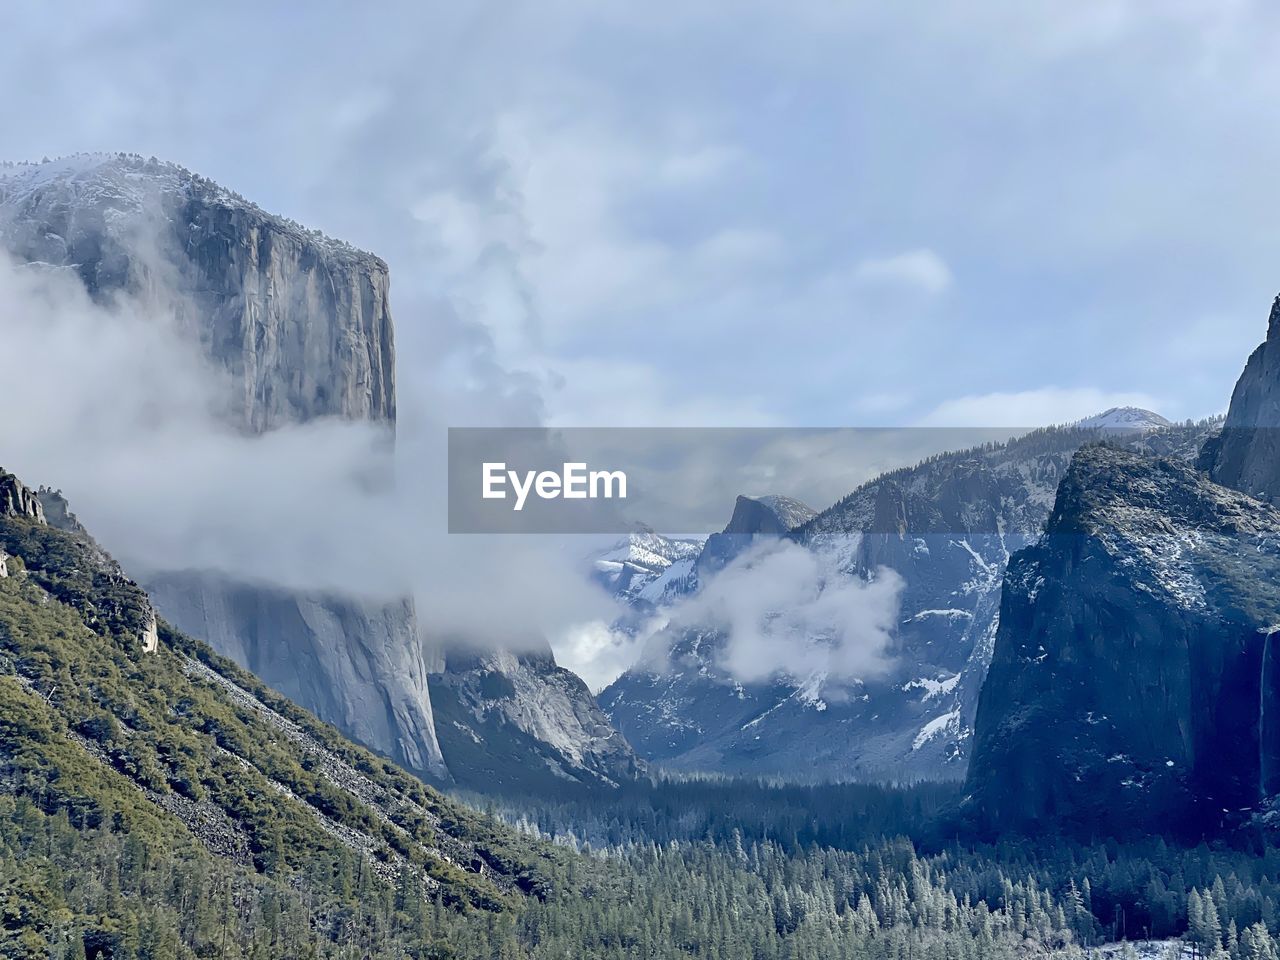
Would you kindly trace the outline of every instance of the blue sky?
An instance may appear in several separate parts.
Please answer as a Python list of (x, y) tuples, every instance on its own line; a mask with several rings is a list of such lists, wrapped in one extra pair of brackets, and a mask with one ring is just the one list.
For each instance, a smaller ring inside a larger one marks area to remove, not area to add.
[(1222, 411), (1247, 354), (1263, 338), (1270, 301), (1280, 287), (1277, 15), (1249, 2), (869, 5), (799, 1), (788, 3), (429, 3), (245, 5), (95, 4), (12, 9), (0, 45), (0, 79), (8, 94), (0, 157), (19, 160), (93, 149), (136, 151), (178, 161), (277, 211), (381, 253), (392, 265), (403, 418), (422, 408), (455, 424), (760, 425), (1036, 424), (1134, 401), (1178, 419)]

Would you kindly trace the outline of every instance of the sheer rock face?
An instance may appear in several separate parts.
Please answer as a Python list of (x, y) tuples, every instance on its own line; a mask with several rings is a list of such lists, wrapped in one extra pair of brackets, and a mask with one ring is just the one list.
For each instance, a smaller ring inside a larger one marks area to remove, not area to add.
[(288, 698), (306, 706), (359, 741), (376, 748), (410, 770), (438, 778), (448, 776), (436, 736), (427, 681), (427, 652), (419, 637), (413, 603), (408, 599), (389, 602), (309, 593), (239, 583), (208, 573), (177, 573), (152, 577), (146, 586), (166, 617), (263, 678)]
[(739, 495), (736, 499), (732, 515), (724, 530), (708, 538), (698, 559), (697, 570), (703, 577), (723, 568), (759, 538), (774, 539), (786, 536), (788, 532), (817, 516), (815, 511), (799, 500), (781, 495), (769, 495), (756, 498)]
[(478, 651), (454, 645), (445, 656), (442, 670), (431, 678), (440, 739), (454, 775), (462, 784), (492, 789), (552, 791), (577, 787), (613, 787), (636, 776), (641, 768), (628, 742), (614, 729), (580, 677), (557, 665), (549, 646), (542, 644), (528, 652)]
[(388, 271), (384, 261), (272, 215), (207, 180), (173, 165), (121, 156), (92, 155), (45, 163), (0, 168), (0, 241), (21, 260), (75, 268), (90, 294), (101, 299), (123, 290), (170, 312), (201, 341), (209, 358), (229, 374), (234, 385), (231, 414), (254, 432), (325, 416), (393, 423), (395, 414), (393, 329), (388, 305)]
[[(93, 155), (41, 164), (0, 167), (0, 244), (19, 259), (74, 269), (92, 297), (104, 301), (125, 292), (177, 322), (229, 381), (228, 418), (242, 430), (262, 432), (324, 416), (395, 424), (394, 333), (388, 306), (388, 271), (382, 260), (266, 212), (204, 178), (170, 164), (122, 156)], [(270, 589), (203, 570), (154, 577), (146, 584), (162, 613), (182, 630), (204, 639), (270, 684), (364, 744), (419, 772), (445, 776), (426, 684), (426, 652), (410, 601), (388, 603)], [(67, 530), (77, 525), (60, 495), (49, 491), (45, 501)]]
[(1235, 387), (1222, 433), (1205, 445), (1200, 464), (1216, 482), (1273, 502), (1280, 498), (1280, 296), (1272, 306), (1266, 340), (1254, 351)]
[(979, 700), (967, 803), (975, 818), (992, 830), (1043, 830), (1048, 823), (1082, 833), (1104, 828), (1119, 833), (1175, 828), (1190, 833), (1213, 832), (1227, 815), (1280, 790), (1280, 678), (1271, 638), (1280, 620), (1280, 514), (1245, 494), (1212, 483), (1184, 463), (1093, 446), (1078, 453), (1061, 485), (1044, 538), (1013, 557), (1005, 579), (991, 667)]

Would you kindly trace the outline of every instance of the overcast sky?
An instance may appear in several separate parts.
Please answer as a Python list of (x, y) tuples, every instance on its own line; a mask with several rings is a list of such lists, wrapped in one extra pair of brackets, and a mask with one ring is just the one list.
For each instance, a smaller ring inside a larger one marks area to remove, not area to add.
[(403, 418), (432, 403), (456, 423), (533, 422), (646, 425), (1027, 424), (1076, 417), (1118, 402), (1140, 402), (1176, 419), (1222, 411), (1247, 354), (1261, 339), (1280, 277), (1277, 15), (1254, 3), (969, 3), (965, 4), (727, 3), (410, 3), (21, 5), (8, 11), (0, 45), (0, 74), (6, 94), (0, 158), (35, 159), (83, 150), (126, 150), (178, 161), (263, 205), (379, 253), (391, 261)]

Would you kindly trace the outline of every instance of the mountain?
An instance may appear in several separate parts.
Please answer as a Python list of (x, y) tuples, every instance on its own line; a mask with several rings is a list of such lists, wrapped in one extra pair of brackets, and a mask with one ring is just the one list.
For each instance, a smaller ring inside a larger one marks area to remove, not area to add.
[[(545, 867), (556, 856), (458, 805), (269, 690), (258, 679), (157, 617), (147, 596), (87, 534), (59, 529), (45, 521), (37, 496), (16, 478), (0, 470), (0, 550), (9, 558), (0, 581), (0, 783), (8, 849), (62, 833), (60, 851), (86, 856), (98, 848), (119, 869), (110, 882), (125, 885), (163, 862), (176, 893), (162, 887), (155, 914), (218, 893), (223, 899), (303, 915), (310, 925), (288, 935), (339, 943), (348, 924), (352, 891), (378, 901), (399, 889), (404, 910), (417, 898), (419, 914), (431, 901), (503, 912), (530, 894), (547, 894)], [(138, 929), (122, 925), (109, 901), (84, 917), (40, 910), (40, 889), (7, 881), (1, 951), (7, 956), (45, 956), (45, 935), (83, 936), (85, 956), (176, 956), (137, 951)], [(14, 929), (43, 931), (30, 951), (4, 938)], [(36, 859), (48, 845), (42, 840), (22, 853)], [(187, 943), (207, 935), (187, 926), (182, 935)], [(216, 934), (207, 955), (218, 954)]]
[(1012, 560), (1005, 581), (991, 669), (981, 693), (967, 789), (971, 813), (989, 829), (1041, 831), (1051, 824), (1079, 833), (1180, 830), (1184, 833), (1214, 832), (1238, 811), (1280, 791), (1280, 678), (1272, 638), (1280, 626), (1280, 513), (1245, 494), (1213, 483), (1186, 463), (1101, 446), (1078, 452), (1061, 485), (1044, 537)]
[[(725, 633), (713, 623), (666, 630), (651, 638), (641, 660), (599, 695), (601, 705), (642, 758), (670, 768), (777, 776), (796, 779), (959, 779), (965, 775), (978, 696), (992, 654), (1004, 571), (1012, 554), (1036, 540), (1049, 517), (1058, 484), (1077, 448), (1113, 430), (1070, 426), (1041, 429), (1003, 443), (943, 454), (876, 478), (789, 532), (788, 539), (814, 552), (833, 576), (867, 580), (885, 567), (901, 577), (900, 611), (887, 675), (839, 678), (819, 672), (779, 673), (764, 681), (742, 682), (725, 669)], [(1217, 423), (1211, 422), (1113, 434), (1119, 443), (1190, 461)]]
[(665, 537), (647, 528), (634, 531), (611, 547), (590, 557), (592, 578), (612, 595), (628, 604), (647, 608), (664, 604), (679, 596), (687, 594), (696, 580), (694, 565), (703, 548), (703, 541)]
[(391, 424), (395, 418), (394, 341), (388, 302), (389, 273), (383, 260), (267, 212), (213, 182), (173, 164), (122, 154), (87, 154), (44, 163), (0, 165), (0, 243), (19, 260), (71, 268), (95, 298), (104, 299), (123, 291), (175, 316), (233, 381), (232, 415), (253, 433), (329, 415)]
[[(394, 332), (388, 301), (389, 275), (383, 260), (263, 210), (227, 189), (173, 164), (126, 155), (84, 155), (46, 163), (0, 166), (0, 245), (21, 260), (73, 270), (90, 294), (103, 301), (124, 292), (176, 320), (230, 384), (226, 415), (240, 429), (256, 434), (328, 416), (386, 426), (389, 457), (396, 416)], [(144, 584), (162, 614), (355, 739), (419, 774), (442, 781), (452, 777), (434, 721), (429, 673), (444, 657), (442, 646), (424, 637), (412, 602), (279, 588), (213, 571), (146, 571)], [(570, 728), (555, 729), (546, 722), (529, 726), (552, 739), (532, 750), (526, 760), (544, 771), (544, 749), (555, 753), (570, 740), (577, 744), (561, 757), (594, 758), (595, 700), (553, 672), (544, 673), (555, 696), (579, 699), (563, 715)], [(462, 676), (452, 685), (447, 670), (435, 678), (448, 691), (467, 686)], [(370, 474), (390, 481), (390, 461), (370, 465)], [(615, 734), (605, 729), (602, 756), (613, 753)], [(478, 778), (462, 770), (459, 780), (474, 785)], [(582, 777), (594, 780), (600, 771), (583, 768)], [(639, 550), (630, 565), (640, 571)], [(620, 777), (626, 763), (609, 773)]]
[(750, 546), (758, 538), (775, 538), (784, 536), (816, 515), (814, 510), (800, 501), (781, 495), (770, 495), (754, 498), (739, 495), (736, 500), (730, 521), (722, 531), (709, 537), (698, 558), (697, 569), (700, 575), (705, 576), (721, 569)]
[(614, 729), (580, 677), (556, 664), (551, 648), (545, 643), (522, 652), (469, 649), (459, 644), (446, 652), (442, 671), (430, 676), (439, 738), (459, 784), (486, 791), (520, 792), (550, 795), (574, 787), (611, 788), (636, 778), (641, 768), (629, 743)]
[[(97, 300), (125, 293), (176, 322), (228, 378), (227, 417), (239, 428), (256, 434), (323, 416), (372, 421), (393, 429), (395, 417), (394, 346), (386, 264), (378, 258), (261, 209), (211, 181), (178, 166), (128, 155), (90, 154), (39, 164), (0, 166), (0, 245), (20, 260), (71, 269)], [(277, 590), (208, 571), (147, 572), (146, 585), (163, 614), (353, 737), (415, 771), (442, 778), (448, 775), (434, 730), (426, 676), (431, 654), (421, 637), (411, 601), (383, 603), (350, 596)]]
[(1101, 413), (1082, 419), (1073, 425), (1079, 428), (1090, 430), (1125, 431), (1150, 431), (1159, 430), (1172, 426), (1172, 422), (1157, 413), (1138, 407), (1126, 406), (1109, 408)]

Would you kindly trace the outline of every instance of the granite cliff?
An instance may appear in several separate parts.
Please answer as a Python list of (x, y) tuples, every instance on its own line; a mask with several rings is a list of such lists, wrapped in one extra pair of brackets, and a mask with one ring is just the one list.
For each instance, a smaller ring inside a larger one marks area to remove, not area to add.
[(1042, 831), (1048, 823), (1075, 833), (1177, 830), (1185, 834), (1213, 833), (1228, 819), (1274, 793), (1280, 740), (1280, 686), (1272, 638), (1280, 624), (1280, 514), (1246, 494), (1215, 484), (1183, 462), (1100, 446), (1079, 451), (1063, 480), (1043, 539), (1014, 556), (1005, 579), (992, 663), (979, 700), (966, 803), (972, 815), (989, 829)]
[[(396, 416), (393, 327), (388, 302), (388, 272), (385, 261), (264, 210), (205, 178), (169, 163), (127, 155), (86, 155), (45, 163), (0, 166), (0, 245), (19, 260), (73, 271), (93, 298), (104, 301), (126, 294), (162, 317), (172, 317), (229, 385), (225, 415), (237, 430), (258, 434), (322, 418), (356, 420), (386, 427), (390, 456)], [(424, 638), (412, 600), (286, 589), (207, 570), (146, 572), (143, 584), (167, 618), (357, 740), (419, 774), (443, 780), (452, 776), (437, 735), (428, 675), (444, 663), (434, 680), (451, 702), (466, 700), (473, 670), (452, 676), (442, 649)], [(549, 756), (572, 777), (611, 783), (633, 772), (634, 760), (577, 677), (539, 659), (517, 658), (523, 706), (508, 719), (530, 748), (517, 756), (502, 737), (484, 748), (543, 769)], [(59, 494), (49, 491), (33, 501), (61, 530), (84, 533)], [(491, 769), (494, 763), (468, 748), (462, 761)], [(390, 462), (370, 464), (370, 476), (390, 475)], [(468, 769), (458, 779), (474, 786), (487, 786)], [(541, 698), (550, 704), (542, 714), (529, 705)]]
[(1276, 298), (1271, 309), (1266, 339), (1250, 356), (1233, 392), (1222, 434), (1205, 445), (1200, 464), (1216, 482), (1245, 491), (1266, 500), (1275, 501), (1280, 495), (1280, 297)]
[(265, 211), (207, 179), (172, 164), (125, 155), (85, 155), (39, 164), (0, 166), (0, 233), (4, 248), (21, 261), (73, 268), (91, 295), (103, 300), (123, 291), (169, 313), (204, 346), (206, 355), (229, 374), (234, 385), (231, 414), (254, 433), (327, 415), (393, 424), (395, 417), (394, 340), (388, 301), (388, 269), (381, 259)]
[[(322, 417), (372, 421), (393, 430), (395, 417), (394, 338), (388, 303), (388, 270), (383, 260), (263, 210), (211, 181), (172, 164), (125, 155), (84, 155), (48, 163), (0, 166), (0, 245), (21, 261), (73, 269), (91, 296), (104, 301), (125, 293), (165, 316), (172, 316), (230, 385), (225, 407), (231, 423), (244, 431), (260, 433)], [(409, 600), (389, 603), (333, 594), (300, 593), (240, 582), (223, 574), (197, 570), (144, 576), (159, 609), (179, 627), (212, 643), (217, 649), (362, 742), (421, 774), (448, 776), (435, 734), (426, 679), (429, 656)]]

